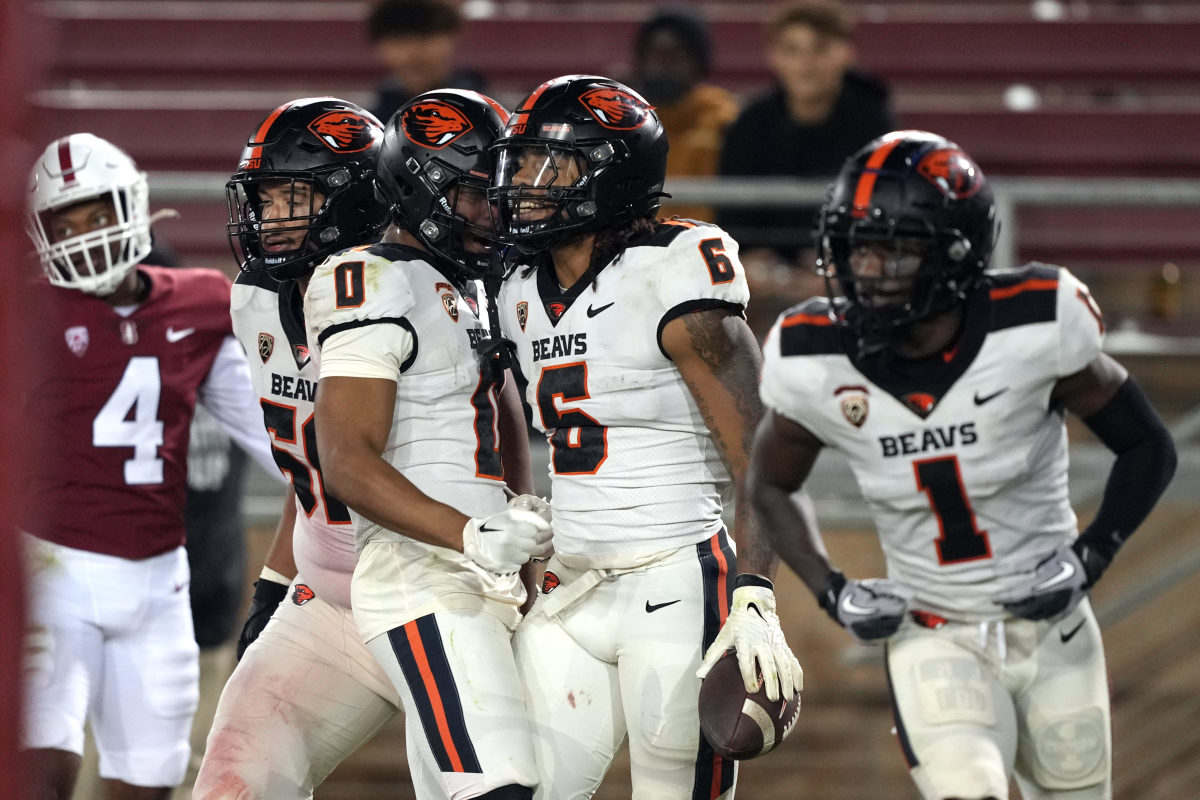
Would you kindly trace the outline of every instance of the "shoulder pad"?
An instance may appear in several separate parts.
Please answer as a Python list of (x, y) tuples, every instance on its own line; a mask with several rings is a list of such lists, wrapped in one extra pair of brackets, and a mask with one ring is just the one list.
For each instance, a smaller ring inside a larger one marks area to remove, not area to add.
[(785, 311), (779, 319), (781, 356), (831, 354), (845, 352), (842, 341), (841, 330), (833, 324), (830, 314), (831, 301), (824, 297), (813, 297)]
[(1029, 324), (1053, 321), (1056, 317), (1057, 295), (1061, 274), (1061, 268), (1035, 263), (1020, 270), (1003, 273), (988, 274), (985, 285), (993, 306), (992, 330), (999, 330)]

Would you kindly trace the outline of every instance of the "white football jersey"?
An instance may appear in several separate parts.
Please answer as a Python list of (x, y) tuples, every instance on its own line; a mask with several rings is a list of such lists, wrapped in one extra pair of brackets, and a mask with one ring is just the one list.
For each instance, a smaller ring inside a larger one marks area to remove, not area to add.
[(264, 274), (240, 273), (233, 287), (231, 305), (234, 332), (248, 355), (254, 388), (258, 394), (275, 461), (296, 492), (297, 518), (293, 533), (293, 552), (299, 572), (316, 595), (345, 608), (350, 608), (350, 580), (355, 564), (354, 531), (351, 516), (346, 506), (325, 491), (317, 457), (314, 412), (317, 372), (309, 347), (303, 316), (303, 299), (296, 281), (278, 282)]
[(549, 264), (535, 270), (519, 268), (502, 287), (498, 309), (504, 334), (513, 341), (534, 423), (549, 440), (555, 552), (593, 569), (635, 566), (662, 552), (708, 539), (721, 528), (722, 495), (731, 481), (701, 414), (678, 370), (661, 348), (662, 327), (682, 314), (709, 308), (730, 308), (742, 313), (750, 297), (736, 242), (717, 226), (676, 219), (657, 225), (591, 278), (585, 276), (564, 292)]
[[(476, 284), (448, 277), (426, 260), (424, 252), (399, 244), (380, 244), (340, 252), (316, 269), (305, 300), (310, 334), (320, 349), (329, 338), (372, 325), (398, 325), (410, 334), (413, 345), (395, 374), (397, 394), (391, 433), (383, 456), (424, 493), (475, 518), (496, 513), (506, 506), (498, 440), (496, 388), (489, 370), (485, 371), (475, 345), (488, 336)], [(364, 520), (358, 526), (359, 547), (365, 540), (408, 541), (406, 537)]]
[(911, 607), (962, 620), (983, 620), (1005, 616), (991, 599), (1005, 588), (1012, 573), (1034, 555), (1051, 551), (1078, 535), (1068, 493), (1068, 457), (1064, 410), (1049, 405), (1055, 382), (1084, 368), (1100, 354), (1104, 327), (1100, 312), (1085, 286), (1064, 269), (1034, 264), (1019, 272), (990, 275), (968, 302), (963, 331), (953, 349), (926, 361), (878, 360), (852, 364), (853, 340), (829, 322), (827, 299), (815, 298), (782, 314), (765, 341), (761, 395), (767, 407), (805, 427), (825, 445), (846, 454), (877, 527), (890, 576), (916, 591)]

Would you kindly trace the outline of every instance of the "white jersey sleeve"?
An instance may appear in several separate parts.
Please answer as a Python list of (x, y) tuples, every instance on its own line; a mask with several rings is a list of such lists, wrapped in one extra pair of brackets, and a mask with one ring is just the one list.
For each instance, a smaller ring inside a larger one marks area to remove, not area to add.
[(411, 313), (415, 305), (411, 287), (401, 271), (389, 260), (364, 248), (354, 248), (332, 256), (314, 271), (305, 298), (305, 315), (310, 340), (317, 345), (320, 377), (341, 376), (397, 380), (413, 352), (414, 342), (406, 315)]
[(1067, 270), (1061, 269), (1057, 300), (1057, 316), (1060, 322), (1057, 328), (1059, 339), (1056, 350), (1058, 361), (1058, 376), (1064, 377), (1082, 370), (1101, 353), (1105, 328), (1101, 311), (1086, 286)]
[(220, 425), (223, 430), (272, 477), (283, 480), (276, 466), (271, 450), (270, 441), (262, 425), (262, 417), (252, 383), (246, 356), (238, 340), (231, 336), (223, 341), (206, 378), (198, 392), (198, 401)]
[(656, 270), (657, 292), (669, 318), (698, 309), (712, 307), (714, 301), (744, 310), (749, 301), (749, 288), (738, 253), (738, 243), (722, 229), (714, 225), (700, 225), (676, 219), (666, 224), (690, 226), (665, 248), (661, 269)]

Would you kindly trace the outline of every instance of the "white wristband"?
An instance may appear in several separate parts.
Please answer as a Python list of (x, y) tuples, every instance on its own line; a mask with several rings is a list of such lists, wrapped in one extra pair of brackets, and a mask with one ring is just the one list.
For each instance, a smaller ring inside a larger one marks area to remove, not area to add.
[(293, 579), (289, 578), (269, 567), (264, 565), (259, 577), (285, 586), (290, 586)]

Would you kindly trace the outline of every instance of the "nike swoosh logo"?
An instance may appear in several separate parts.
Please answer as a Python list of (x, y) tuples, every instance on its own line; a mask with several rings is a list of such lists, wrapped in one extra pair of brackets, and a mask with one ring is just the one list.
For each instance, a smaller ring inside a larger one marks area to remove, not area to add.
[(595, 308), (589, 304), (586, 313), (589, 318), (594, 317), (615, 304), (615, 300), (605, 305)]
[(1069, 631), (1066, 632), (1060, 631), (1061, 642), (1064, 644), (1068, 643), (1082, 628), (1087, 620), (1081, 620), (1078, 625)]
[(194, 333), (196, 329), (193, 327), (177, 330), (172, 327), (169, 327), (166, 332), (166, 338), (169, 343), (175, 343), (189, 336)]
[(974, 396), (974, 402), (976, 406), (981, 406), (987, 403), (1008, 391), (1009, 387), (1005, 387), (991, 394), (982, 397), (976, 392)]
[(862, 615), (874, 615), (878, 612), (877, 608), (860, 606), (854, 603), (849, 594), (842, 599), (841, 604), (842, 610), (849, 614)]
[(658, 604), (652, 604), (646, 600), (645, 609), (646, 613), (651, 613), (660, 609), (677, 603), (682, 601), (677, 599), (676, 600)]
[(485, 524), (482, 524), (479, 529), (479, 533), (484, 533), (497, 532), (501, 530), (500, 528), (495, 528), (489, 527)]
[(1059, 572), (1050, 578), (1042, 582), (1031, 587), (1033, 591), (1038, 592), (1054, 587), (1069, 580), (1074, 576), (1076, 571), (1074, 565), (1067, 561), (1062, 561), (1060, 564)]

